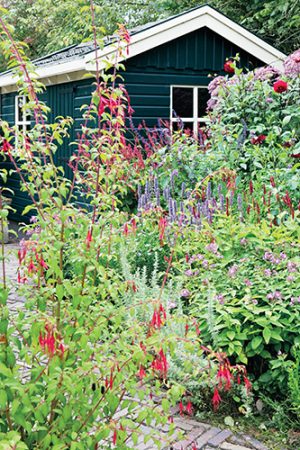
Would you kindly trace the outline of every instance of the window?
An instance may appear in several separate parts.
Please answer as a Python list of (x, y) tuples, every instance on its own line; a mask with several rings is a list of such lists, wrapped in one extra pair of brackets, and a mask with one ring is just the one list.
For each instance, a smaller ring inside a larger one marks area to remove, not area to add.
[(177, 130), (181, 121), (184, 125), (184, 129), (189, 129), (192, 133), (197, 134), (198, 132), (199, 124), (207, 122), (205, 118), (207, 103), (210, 97), (208, 91), (207, 86), (171, 86), (171, 125), (173, 130)]
[(20, 95), (15, 97), (15, 123), (19, 131), (24, 132), (30, 129), (30, 124), (31, 124), (29, 111), (28, 113), (28, 110), (27, 112), (25, 106), (28, 101), (28, 98), (24, 95)]

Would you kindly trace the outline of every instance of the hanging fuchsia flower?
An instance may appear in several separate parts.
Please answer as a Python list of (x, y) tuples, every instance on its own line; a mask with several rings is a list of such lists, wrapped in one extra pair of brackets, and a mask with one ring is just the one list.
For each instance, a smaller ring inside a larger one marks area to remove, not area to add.
[(39, 342), (42, 348), (50, 357), (54, 356), (55, 352), (55, 340), (54, 336), (52, 332), (48, 331), (45, 337), (44, 335), (43, 337), (42, 333), (40, 333), (39, 338)]
[(59, 341), (55, 335), (52, 326), (46, 323), (45, 328), (45, 334), (41, 332), (40, 331), (39, 338), (39, 343), (44, 352), (49, 356), (52, 357), (56, 354), (61, 358), (63, 358), (65, 352), (65, 348), (62, 342)]
[(29, 274), (33, 273), (37, 271), (37, 267), (34, 264), (32, 259), (31, 259), (28, 266), (28, 272)]
[(114, 430), (112, 441), (113, 445), (116, 445), (117, 439), (117, 430)]
[(250, 381), (247, 377), (248, 376), (244, 376), (244, 381), (247, 392), (248, 392), (252, 389), (252, 385)]
[(159, 353), (153, 361), (151, 366), (155, 371), (159, 372), (162, 377), (165, 378), (167, 377), (168, 367), (167, 359), (165, 354), (164, 353), (163, 349), (162, 348), (159, 352)]
[(193, 407), (191, 402), (189, 401), (187, 404), (186, 408), (185, 409), (185, 410), (188, 415), (193, 415)]
[(219, 394), (219, 392), (217, 388), (218, 387), (215, 387), (214, 392), (214, 394), (212, 400), (213, 407), (215, 411), (219, 408), (219, 405), (222, 400)]
[(138, 376), (140, 379), (141, 380), (146, 377), (146, 372), (142, 365), (140, 365), (140, 370), (139, 368)]
[(10, 153), (10, 152), (12, 149), (12, 145), (5, 139), (3, 139), (2, 144), (2, 149), (3, 153)]
[(163, 324), (165, 323), (166, 317), (166, 312), (162, 304), (160, 304), (159, 308), (154, 310), (154, 311), (151, 322), (151, 327), (153, 328), (160, 329)]
[(92, 229), (89, 229), (86, 237), (86, 244), (88, 250), (90, 247), (90, 245), (92, 241)]
[(184, 406), (182, 402), (183, 401), (180, 401), (179, 406), (179, 412), (181, 416), (184, 414)]
[(163, 242), (163, 241), (167, 224), (167, 220), (165, 218), (161, 217), (158, 224), (159, 232), (159, 239), (162, 246)]
[(230, 390), (231, 386), (231, 382), (233, 377), (228, 366), (228, 364), (222, 364), (219, 368), (217, 375), (217, 379), (219, 380), (219, 384), (218, 387), (221, 388), (223, 384), (223, 380), (225, 383), (225, 390), (228, 391)]

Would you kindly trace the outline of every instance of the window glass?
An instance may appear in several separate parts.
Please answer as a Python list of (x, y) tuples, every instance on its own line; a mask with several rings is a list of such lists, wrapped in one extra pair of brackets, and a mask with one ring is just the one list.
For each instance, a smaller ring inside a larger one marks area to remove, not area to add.
[(16, 110), (15, 116), (16, 122), (16, 124), (19, 130), (22, 131), (29, 130), (30, 128), (30, 123), (31, 117), (30, 112), (25, 110), (24, 107), (28, 100), (25, 95), (21, 95), (16, 97), (16, 104), (15, 102)]
[(173, 108), (173, 115), (183, 118), (188, 118), (193, 117), (193, 88), (177, 87), (173, 87), (173, 96), (172, 100)]
[(194, 124), (192, 121), (186, 122), (179, 121), (177, 122), (173, 122), (173, 130), (175, 131), (179, 131), (177, 130), (183, 129), (184, 132), (193, 134)]
[(198, 116), (199, 118), (204, 117), (207, 113), (206, 114), (207, 104), (208, 99), (209, 101), (210, 96), (207, 88), (201, 87), (199, 88), (198, 89)]

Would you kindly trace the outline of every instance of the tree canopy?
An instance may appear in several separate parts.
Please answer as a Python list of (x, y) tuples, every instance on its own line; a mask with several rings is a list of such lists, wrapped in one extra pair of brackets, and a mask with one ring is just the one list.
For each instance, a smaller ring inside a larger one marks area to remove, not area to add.
[[(95, 12), (95, 21), (100, 35), (113, 33), (119, 23), (123, 23), (129, 28), (172, 15), (203, 4), (208, 3), (261, 37), (284, 52), (289, 53), (300, 47), (300, 21), (299, 0), (210, 0), (206, 1), (196, 0), (113, 0), (94, 0)], [(91, 39), (92, 33), (90, 6), (89, 0), (41, 0), (2, 0), (2, 5), (7, 8), (6, 20), (15, 27), (14, 38), (28, 43), (28, 57), (35, 58), (60, 49), (67, 46)]]

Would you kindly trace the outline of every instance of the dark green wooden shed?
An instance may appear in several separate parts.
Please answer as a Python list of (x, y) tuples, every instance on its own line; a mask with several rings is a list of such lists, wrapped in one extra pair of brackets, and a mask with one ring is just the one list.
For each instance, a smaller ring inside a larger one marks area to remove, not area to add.
[[(222, 74), (225, 60), (239, 53), (242, 66), (250, 69), (268, 64), (281, 68), (285, 55), (211, 7), (203, 6), (170, 18), (131, 30), (131, 40), (128, 56), (124, 62), (126, 70), (122, 75), (131, 100), (131, 104), (135, 112), (133, 118), (136, 126), (144, 120), (150, 128), (156, 125), (159, 118), (170, 121), (176, 127), (176, 116), (173, 111), (184, 120), (185, 126), (195, 130), (205, 114), (206, 103), (208, 96), (206, 88), (213, 76)], [(35, 61), (38, 78), (46, 85), (46, 92), (40, 97), (51, 108), (53, 117), (60, 115), (73, 117), (75, 121), (70, 138), (61, 146), (57, 155), (57, 163), (65, 168), (66, 174), (71, 175), (67, 163), (73, 149), (69, 145), (81, 129), (81, 105), (89, 103), (93, 80), (86, 78), (86, 74), (95, 71), (95, 52), (91, 43), (82, 43), (46, 56)], [(17, 96), (14, 78), (8, 72), (0, 76), (0, 118), (10, 123), (25, 127), (29, 125), (18, 107), (18, 103), (23, 99)], [(12, 205), (17, 211), (11, 218), (23, 221), (22, 210), (29, 201), (26, 195), (21, 191), (18, 174), (9, 176), (8, 185), (14, 192)], [(116, 48), (108, 38), (104, 49), (98, 52), (100, 61), (114, 54)], [(9, 164), (2, 162), (5, 166), (9, 169)]]

